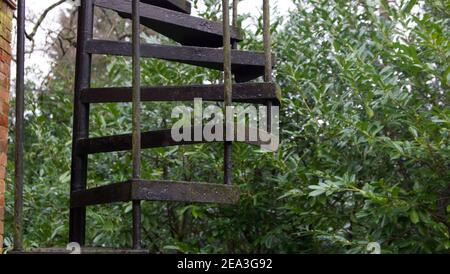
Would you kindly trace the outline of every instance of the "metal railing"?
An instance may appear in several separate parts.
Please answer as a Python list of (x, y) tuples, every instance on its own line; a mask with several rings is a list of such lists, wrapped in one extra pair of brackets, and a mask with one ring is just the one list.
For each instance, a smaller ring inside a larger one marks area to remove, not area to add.
[[(140, 49), (140, 0), (133, 0), (132, 5), (132, 63), (133, 69), (132, 78), (132, 90), (133, 88), (132, 97), (132, 152), (133, 174), (133, 180), (137, 180), (141, 179), (141, 78), (140, 80), (141, 74), (140, 60), (141, 56)], [(133, 215), (133, 249), (141, 249), (141, 201), (132, 201)]]
[[(233, 84), (232, 79), (231, 56), (231, 49), (237, 49), (237, 43), (235, 42), (230, 46), (230, 39), (229, 0), (222, 0), (223, 18), (223, 29), (224, 73), (223, 77), (224, 81), (224, 97), (225, 117), (229, 116), (227, 107), (233, 106), (232, 97), (232, 88)], [(263, 0), (263, 35), (264, 47), (265, 65), (264, 82), (272, 82), (272, 60), (271, 37), (270, 4), (270, 0)], [(226, 139), (224, 153), (224, 182), (227, 186), (232, 184), (232, 143)], [(238, 5), (240, 0), (234, 0), (232, 4), (232, 26), (237, 28), (238, 22)], [(267, 107), (267, 118), (268, 132), (271, 133), (271, 115), (272, 101), (268, 101), (266, 105)], [(225, 136), (228, 136), (226, 132), (232, 127), (227, 125), (225, 128)]]

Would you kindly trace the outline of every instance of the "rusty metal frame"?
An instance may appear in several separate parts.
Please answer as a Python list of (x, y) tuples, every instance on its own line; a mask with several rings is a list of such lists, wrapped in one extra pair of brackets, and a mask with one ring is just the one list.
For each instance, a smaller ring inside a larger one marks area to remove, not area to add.
[[(265, 68), (264, 81), (268, 83), (273, 82), (273, 75), (272, 77), (273, 71), (272, 72), (273, 65), (272, 51), (271, 42), (271, 33), (270, 0), (263, 0), (263, 32), (265, 63)], [(272, 131), (272, 101), (267, 101), (266, 108), (267, 106), (267, 130), (270, 134)]]
[[(81, 99), (82, 90), (90, 87), (91, 75), (91, 66), (92, 58), (91, 54), (86, 51), (86, 42), (93, 37), (93, 31), (94, 9), (93, 0), (82, 0), (78, 10), (77, 47), (75, 77), (74, 104), (73, 133), (71, 176), (71, 195), (77, 191), (85, 190), (87, 186), (87, 175), (88, 159), (87, 155), (77, 153), (80, 149), (77, 140), (89, 137), (89, 112), (90, 108), (89, 104), (83, 103)], [(69, 233), (69, 241), (78, 243), (83, 246), (85, 242), (86, 207), (70, 208)]]
[[(133, 47), (132, 54), (132, 67), (133, 65), (132, 81), (132, 146), (133, 180), (141, 180), (141, 79), (140, 81), (141, 73), (140, 60), (141, 56), (140, 45), (140, 0), (133, 0), (132, 5), (132, 43)], [(133, 218), (133, 249), (141, 249), (141, 204), (139, 200), (132, 200)]]
[[(222, 0), (223, 26), (223, 64), (224, 72), (223, 76), (224, 82), (224, 106), (225, 110), (226, 124), (224, 132), (226, 137), (230, 128), (228, 124), (229, 111), (229, 107), (232, 107), (232, 79), (231, 58), (230, 27), (229, 0)], [(226, 139), (224, 146), (224, 182), (227, 186), (232, 184), (232, 142)]]

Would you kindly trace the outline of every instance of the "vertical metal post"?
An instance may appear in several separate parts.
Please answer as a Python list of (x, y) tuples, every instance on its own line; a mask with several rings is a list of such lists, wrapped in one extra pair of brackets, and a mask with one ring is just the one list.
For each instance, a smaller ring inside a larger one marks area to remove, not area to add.
[[(270, 26), (271, 28), (270, 15), (270, 0), (263, 0), (263, 38), (264, 42), (265, 64), (265, 69), (264, 82), (273, 82), (272, 75), (272, 64), (271, 35), (271, 31)], [(266, 105), (267, 107), (267, 124), (268, 132), (271, 132), (272, 121), (271, 116), (272, 101), (268, 101)]]
[[(71, 193), (86, 189), (87, 179), (87, 170), (88, 158), (87, 154), (83, 153), (77, 145), (77, 140), (89, 137), (89, 104), (82, 103), (81, 96), (82, 90), (90, 86), (91, 72), (91, 56), (86, 50), (86, 41), (93, 38), (93, 10), (94, 12), (93, 0), (83, 0), (78, 10), (77, 47), (75, 76), (74, 107), (72, 153), (71, 178)], [(85, 233), (86, 207), (70, 208), (69, 233), (69, 241), (78, 243), (83, 246), (85, 243)]]
[(264, 42), (265, 64), (265, 74), (264, 78), (265, 82), (272, 82), (272, 63), (271, 42), (271, 33), (270, 26), (271, 28), (270, 15), (270, 5), (269, 0), (263, 0), (263, 30)]
[[(222, 0), (223, 16), (223, 34), (224, 68), (224, 97), (225, 117), (227, 117), (228, 109), (226, 108), (232, 105), (232, 83), (231, 60), (231, 52), (230, 23), (229, 4), (229, 0)], [(232, 184), (232, 142), (225, 140), (224, 149), (224, 182), (227, 186)], [(226, 121), (226, 125), (229, 122), (235, 122), (233, 121)], [(227, 135), (225, 129), (225, 136)], [(227, 129), (228, 125), (224, 128)]]
[(233, 0), (232, 11), (233, 9), (232, 18), (232, 25), (233, 27), (237, 27), (238, 19), (238, 6), (239, 0)]
[(14, 208), (14, 250), (19, 251), (23, 251), (23, 191), (24, 169), (23, 161), (24, 141), (24, 66), (25, 40), (25, 0), (18, 0), (17, 23), (17, 47), (16, 80), (16, 110), (15, 117), (15, 163)]
[[(237, 27), (238, 23), (238, 6), (239, 0), (233, 0), (232, 7), (232, 25), (233, 27)], [(237, 45), (237, 41), (234, 41), (232, 45), (232, 49), (237, 49), (238, 43)]]
[[(141, 55), (140, 52), (140, 10), (139, 8), (140, 0), (133, 0), (132, 5), (132, 38), (133, 50), (132, 54), (133, 72), (133, 83), (132, 106), (133, 111), (132, 116), (132, 122), (133, 126), (132, 133), (132, 150), (133, 172), (133, 180), (139, 180), (141, 176), (141, 107), (140, 60)], [(133, 201), (133, 249), (141, 249), (141, 206), (140, 201)]]

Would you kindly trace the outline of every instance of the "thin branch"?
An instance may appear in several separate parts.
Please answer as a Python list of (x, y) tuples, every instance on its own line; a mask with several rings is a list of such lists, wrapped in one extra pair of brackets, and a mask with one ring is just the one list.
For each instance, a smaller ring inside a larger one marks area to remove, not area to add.
[(34, 26), (31, 33), (25, 33), (26, 36), (28, 40), (33, 41), (36, 34), (39, 28), (45, 19), (49, 12), (65, 2), (67, 1), (65, 0), (59, 0), (59, 1), (48, 7), (43, 12)]

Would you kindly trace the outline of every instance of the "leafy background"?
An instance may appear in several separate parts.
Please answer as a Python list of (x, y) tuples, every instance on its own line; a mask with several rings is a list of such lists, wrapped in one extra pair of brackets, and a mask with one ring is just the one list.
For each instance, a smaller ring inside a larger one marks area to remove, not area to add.
[[(265, 153), (242, 144), (234, 145), (234, 182), (240, 186), (242, 195), (238, 206), (226, 206), (173, 203), (143, 203), (144, 247), (155, 253), (366, 253), (368, 243), (379, 243), (383, 253), (448, 253), (450, 249), (450, 171), (450, 114), (448, 93), (450, 84), (449, 1), (326, 1), (292, 0), (297, 7), (287, 16), (275, 16), (273, 27), (274, 50), (277, 56), (276, 79), (283, 92), (283, 105), (281, 111), (281, 149), (275, 153)], [(27, 247), (65, 246), (68, 238), (68, 206), (70, 171), (73, 74), (73, 47), (72, 53), (64, 56), (54, 49), (52, 73), (42, 87), (32, 81), (27, 82), (25, 205), (25, 243)], [(206, 144), (191, 147), (145, 150), (143, 157), (143, 178), (222, 182), (222, 145)], [(88, 208), (87, 242), (94, 246), (125, 247), (131, 244), (131, 204), (116, 204)], [(143, 64), (143, 83), (147, 85), (169, 85), (217, 83), (221, 80), (218, 72), (156, 60), (146, 60)], [(89, 187), (130, 178), (132, 158), (128, 152), (90, 157)], [(131, 131), (130, 106), (125, 104), (94, 105), (91, 114), (91, 137)], [(93, 86), (122, 86), (130, 84), (131, 64), (128, 58), (97, 57), (94, 63)], [(143, 106), (145, 129), (165, 128), (171, 125), (170, 114), (173, 103), (150, 103)], [(261, 19), (244, 14), (239, 20), (246, 23), (246, 40), (240, 45), (244, 49), (262, 49)], [(13, 164), (12, 160), (8, 162), (6, 232), (5, 245), (12, 245)], [(220, 8), (219, 1), (205, 0), (200, 16), (218, 20)], [(169, 43), (164, 37), (144, 35), (145, 41)], [(14, 146), (11, 141), (9, 159), (13, 158)], [(28, 68), (28, 73), (40, 74), (36, 68)], [(14, 122), (12, 118), (10, 136), (14, 136)], [(96, 25), (102, 31), (102, 21)]]

